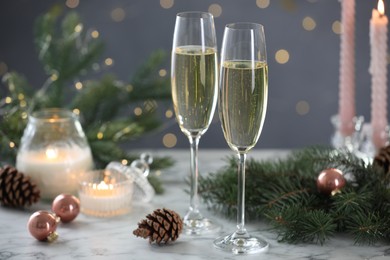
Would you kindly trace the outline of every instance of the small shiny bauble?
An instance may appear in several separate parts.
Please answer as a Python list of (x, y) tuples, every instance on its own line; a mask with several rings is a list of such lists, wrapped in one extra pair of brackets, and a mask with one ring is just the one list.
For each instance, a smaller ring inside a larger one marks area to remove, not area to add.
[(55, 231), (57, 227), (58, 219), (54, 214), (47, 211), (37, 211), (30, 216), (28, 223), (28, 229), (31, 235), (35, 238), (40, 241), (48, 241), (50, 242), (56, 239), (58, 235)]
[(329, 168), (324, 170), (319, 174), (319, 175), (317, 179), (317, 187), (319, 192), (325, 195), (334, 195), (340, 191), (346, 184), (346, 180), (345, 179), (342, 172), (340, 170), (333, 168)]
[(60, 194), (53, 200), (52, 207), (52, 211), (60, 218), (61, 222), (66, 223), (70, 222), (76, 218), (80, 211), (80, 203), (79, 199), (72, 195), (68, 194)]

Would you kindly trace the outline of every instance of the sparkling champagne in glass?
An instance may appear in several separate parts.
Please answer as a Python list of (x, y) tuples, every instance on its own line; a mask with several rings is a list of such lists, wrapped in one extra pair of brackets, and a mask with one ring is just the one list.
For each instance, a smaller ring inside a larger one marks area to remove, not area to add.
[(211, 14), (202, 12), (186, 12), (177, 14), (173, 40), (172, 56), (171, 63), (171, 77), (172, 97), (176, 118), (182, 131), (189, 139), (191, 150), (191, 161), (190, 165), (191, 175), (190, 207), (184, 218), (185, 233), (196, 235), (203, 234), (215, 230), (218, 226), (202, 216), (198, 208), (198, 193), (197, 189), (198, 181), (198, 145), (200, 137), (205, 133), (209, 126), (215, 111), (218, 89), (218, 77), (217, 54), (216, 40), (213, 17)]
[(266, 113), (268, 92), (268, 70), (266, 56), (265, 36), (263, 26), (259, 24), (249, 23), (237, 23), (233, 24), (228, 24), (225, 28), (222, 46), (221, 55), (219, 106), (219, 114), (225, 138), (229, 146), (238, 156), (238, 180), (237, 227), (236, 231), (231, 234), (217, 238), (214, 242), (214, 246), (220, 249), (231, 252), (235, 254), (249, 254), (262, 252), (268, 250), (268, 243), (261, 238), (250, 235), (245, 228), (245, 165), (246, 155), (249, 150), (255, 146), (261, 133)]

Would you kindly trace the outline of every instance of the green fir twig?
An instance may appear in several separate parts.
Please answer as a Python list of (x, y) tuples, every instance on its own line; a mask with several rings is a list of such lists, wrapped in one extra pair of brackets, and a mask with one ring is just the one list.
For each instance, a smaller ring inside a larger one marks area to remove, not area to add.
[[(278, 235), (280, 241), (292, 243), (309, 242), (323, 244), (334, 235), (339, 232), (351, 234), (357, 244), (372, 244), (382, 241), (390, 242), (390, 203), (389, 178), (379, 166), (367, 164), (361, 159), (350, 153), (323, 147), (311, 147), (296, 151), (286, 158), (281, 160), (259, 161), (255, 159), (248, 160), (247, 164), (246, 185), (246, 212), (253, 221), (267, 220)], [(236, 213), (237, 189), (236, 158), (229, 158), (226, 165), (218, 171), (201, 179), (199, 193), (208, 205), (215, 210), (233, 218)], [(347, 180), (346, 186), (333, 196), (320, 193), (317, 188), (316, 183), (319, 173), (328, 168), (337, 168), (343, 171)]]

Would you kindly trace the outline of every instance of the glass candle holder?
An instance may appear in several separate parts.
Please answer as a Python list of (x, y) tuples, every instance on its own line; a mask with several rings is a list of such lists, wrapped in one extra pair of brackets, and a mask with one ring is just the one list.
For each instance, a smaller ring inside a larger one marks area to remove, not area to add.
[[(154, 188), (152, 187), (147, 178), (147, 176), (149, 173), (149, 166), (147, 162), (141, 159), (141, 160), (134, 160), (130, 166), (126, 166), (118, 162), (110, 162), (106, 167), (107, 170), (112, 170), (117, 171), (122, 173), (132, 180), (134, 184), (134, 192), (133, 194), (134, 202), (146, 203), (151, 201), (155, 194)], [(141, 157), (142, 159), (142, 154)]]
[(80, 181), (79, 194), (81, 212), (87, 215), (99, 217), (109, 217), (126, 214), (130, 211), (132, 203), (133, 185), (133, 181), (121, 172), (110, 169), (111, 170), (106, 169), (104, 170), (98, 170), (87, 172), (83, 177), (81, 183)]
[[(339, 149), (344, 149), (350, 152), (355, 152), (358, 150), (361, 140), (360, 141), (361, 132), (364, 120), (363, 116), (358, 116), (353, 118), (352, 122), (345, 123), (341, 122), (338, 115), (331, 116), (331, 121), (333, 125), (335, 130), (333, 135), (331, 139), (331, 143), (334, 148)], [(353, 127), (354, 131), (351, 135), (345, 136), (341, 133), (341, 129), (346, 126), (341, 124), (346, 124)]]
[(382, 147), (389, 145), (390, 139), (390, 128), (388, 125), (385, 129), (381, 130), (376, 129), (380, 133), (376, 133), (379, 138), (379, 144), (375, 142), (374, 131), (375, 131), (370, 123), (363, 124), (360, 140), (360, 144), (358, 153), (359, 157), (363, 159), (367, 163), (372, 163), (374, 158)]
[(41, 192), (41, 198), (49, 200), (62, 193), (76, 194), (79, 182), (79, 177), (83, 172), (91, 170), (93, 166), (93, 161), (91, 151), (77, 115), (68, 110), (56, 108), (35, 111), (29, 116), (27, 125), (24, 131), (21, 141), (16, 160), (16, 166), (18, 170), (29, 176), (38, 186)]

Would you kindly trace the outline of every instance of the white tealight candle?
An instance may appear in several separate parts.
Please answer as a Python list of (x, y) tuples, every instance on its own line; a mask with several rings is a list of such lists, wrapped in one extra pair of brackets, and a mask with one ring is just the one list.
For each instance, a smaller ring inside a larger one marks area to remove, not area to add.
[(33, 151), (25, 151), (18, 153), (16, 165), (17, 169), (30, 177), (38, 186), (41, 192), (41, 197), (45, 199), (51, 199), (62, 193), (76, 194), (79, 183), (79, 179), (82, 173), (92, 169), (93, 163), (91, 152), (89, 148), (70, 147), (66, 148), (58, 147), (49, 147), (45, 150)]
[(82, 213), (89, 215), (101, 217), (107, 217), (125, 214), (130, 211), (133, 189), (133, 185), (132, 180), (129, 179), (124, 175), (118, 172), (105, 170), (99, 170), (95, 171), (89, 172), (84, 176), (85, 181), (81, 182), (79, 191), (79, 195)]

